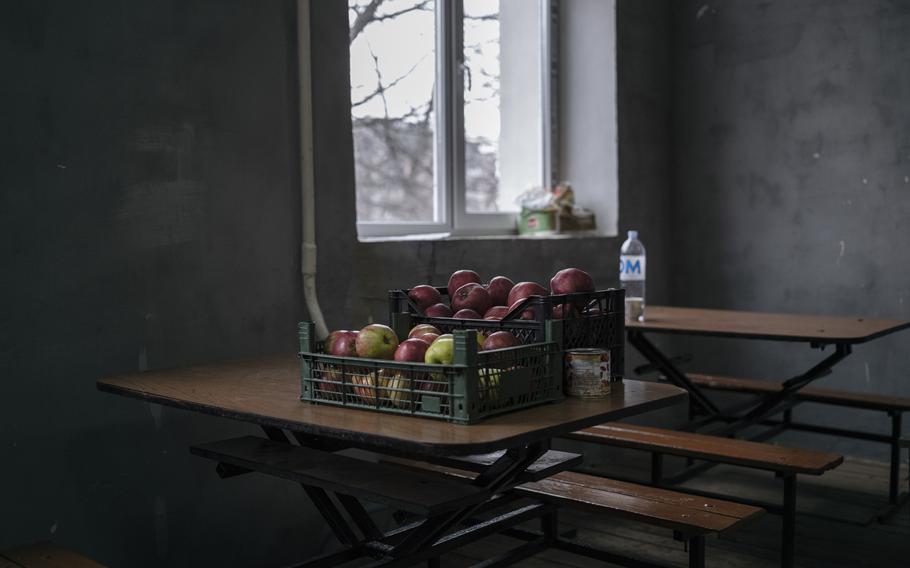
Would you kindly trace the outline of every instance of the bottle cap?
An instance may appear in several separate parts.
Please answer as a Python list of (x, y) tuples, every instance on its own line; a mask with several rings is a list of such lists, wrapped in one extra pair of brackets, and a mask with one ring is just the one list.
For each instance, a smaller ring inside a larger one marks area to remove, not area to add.
[(638, 236), (638, 231), (636, 230), (629, 230), (628, 233), (628, 238), (631, 240), (637, 240)]

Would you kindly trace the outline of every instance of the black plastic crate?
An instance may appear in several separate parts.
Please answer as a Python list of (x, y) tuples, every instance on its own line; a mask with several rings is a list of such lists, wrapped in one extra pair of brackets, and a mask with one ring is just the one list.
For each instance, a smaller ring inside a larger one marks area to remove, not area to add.
[[(591, 348), (602, 348), (610, 351), (612, 380), (621, 380), (624, 373), (625, 318), (624, 309), (625, 293), (623, 289), (608, 289), (594, 292), (530, 297), (512, 310), (501, 320), (483, 320), (432, 317), (424, 316), (408, 296), (409, 289), (389, 290), (390, 321), (395, 322), (403, 314), (407, 314), (413, 325), (424, 323), (433, 325), (445, 333), (451, 333), (457, 329), (476, 329), (485, 333), (494, 331), (505, 330), (513, 333), (525, 344), (546, 341), (546, 322), (552, 321), (559, 326), (564, 349)], [(575, 312), (570, 318), (553, 320), (554, 307), (575, 305)], [(533, 311), (533, 320), (520, 319), (527, 310)], [(448, 297), (447, 288), (435, 287), (444, 298)]]

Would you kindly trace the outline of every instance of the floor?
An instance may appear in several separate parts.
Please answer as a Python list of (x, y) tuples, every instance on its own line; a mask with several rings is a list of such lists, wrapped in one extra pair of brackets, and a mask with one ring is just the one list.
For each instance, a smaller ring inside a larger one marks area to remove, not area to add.
[[(888, 469), (886, 464), (849, 458), (841, 467), (819, 478), (804, 477), (800, 480), (797, 527), (797, 567), (910, 567), (910, 514), (906, 506), (886, 524), (867, 522), (886, 502)], [(561, 514), (561, 529), (575, 528), (578, 532), (577, 540), (628, 555), (675, 566), (686, 566), (687, 556), (681, 543), (673, 540), (669, 531), (624, 521), (569, 511)], [(774, 515), (766, 515), (753, 523), (722, 537), (708, 539), (707, 566), (737, 568), (777, 567), (781, 519)], [(697, 488), (775, 500), (782, 494), (781, 484), (772, 475), (733, 467), (717, 467), (690, 484)], [(443, 558), (442, 567), (469, 566), (519, 544), (517, 540), (495, 536), (460, 550)], [(516, 565), (533, 568), (546, 566), (603, 567), (604, 563), (558, 551), (548, 551)], [(629, 464), (621, 474), (642, 477), (646, 464), (640, 460), (633, 462), (625, 458), (610, 462)], [(907, 488), (907, 472), (904, 468), (902, 490)]]

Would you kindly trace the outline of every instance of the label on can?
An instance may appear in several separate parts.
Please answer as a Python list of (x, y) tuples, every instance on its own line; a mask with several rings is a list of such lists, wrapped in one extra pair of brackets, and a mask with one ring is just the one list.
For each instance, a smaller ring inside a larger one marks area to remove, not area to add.
[(610, 353), (606, 350), (594, 348), (567, 350), (565, 354), (565, 369), (566, 395), (590, 398), (598, 398), (610, 395), (611, 371)]

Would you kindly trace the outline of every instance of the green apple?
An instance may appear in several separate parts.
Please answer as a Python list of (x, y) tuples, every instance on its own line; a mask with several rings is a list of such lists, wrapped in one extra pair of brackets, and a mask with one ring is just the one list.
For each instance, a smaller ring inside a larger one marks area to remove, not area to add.
[(454, 359), (454, 337), (450, 334), (445, 334), (439, 336), (430, 346), (426, 351), (424, 361), (431, 364), (436, 364), (451, 365)]
[(399, 343), (398, 337), (390, 327), (380, 324), (370, 324), (359, 331), (355, 343), (355, 350), (358, 357), (391, 360)]

